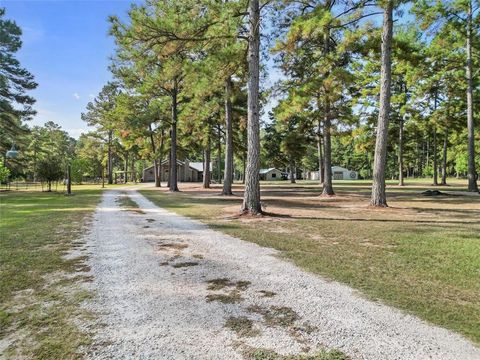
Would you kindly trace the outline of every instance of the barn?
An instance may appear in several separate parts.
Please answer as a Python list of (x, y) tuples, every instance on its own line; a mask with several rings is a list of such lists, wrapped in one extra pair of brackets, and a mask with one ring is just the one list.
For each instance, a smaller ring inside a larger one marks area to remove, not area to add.
[(260, 180), (273, 181), (278, 180), (282, 180), (283, 178), (283, 172), (275, 168), (269, 168), (267, 169), (260, 169)]
[[(191, 162), (187, 159), (184, 161), (177, 160), (177, 177), (178, 181), (183, 182), (201, 182), (203, 179), (203, 162)], [(143, 170), (143, 182), (155, 182), (154, 166), (153, 165)], [(161, 164), (161, 181), (163, 182), (168, 181), (169, 175), (169, 160), (164, 160)], [(210, 162), (210, 170), (212, 170), (212, 165)]]

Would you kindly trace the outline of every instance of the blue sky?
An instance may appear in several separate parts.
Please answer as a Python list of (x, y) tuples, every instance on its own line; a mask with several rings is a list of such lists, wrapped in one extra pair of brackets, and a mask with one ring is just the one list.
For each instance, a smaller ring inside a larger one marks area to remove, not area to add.
[(125, 15), (131, 4), (131, 0), (88, 0), (77, 1), (69, 0), (31, 1), (15, 0), (0, 0), (0, 6), (6, 8), (6, 18), (15, 20), (23, 31), (23, 46), (17, 55), (22, 65), (34, 74), (39, 87), (31, 93), (37, 100), (35, 107), (38, 113), (30, 125), (41, 125), (50, 120), (59, 124), (74, 137), (78, 137), (81, 132), (88, 130), (86, 125), (79, 116), (89, 101), (98, 94), (101, 88), (111, 77), (108, 70), (109, 58), (113, 53), (114, 45), (113, 38), (108, 36), (109, 25), (107, 19), (109, 15)]
[[(83, 132), (91, 130), (81, 119), (81, 113), (85, 111), (87, 103), (95, 97), (105, 83), (112, 78), (108, 69), (110, 58), (114, 52), (114, 39), (108, 35), (109, 26), (108, 15), (115, 15), (125, 17), (132, 2), (141, 3), (141, 0), (0, 0), (0, 7), (6, 7), (6, 18), (13, 20), (23, 29), (23, 45), (17, 56), (23, 66), (33, 74), (39, 86), (30, 93), (37, 100), (35, 107), (37, 114), (29, 125), (42, 125), (49, 120), (58, 124), (72, 136), (76, 138)], [(269, 86), (280, 77), (270, 60), (267, 66), (269, 70), (269, 78), (265, 85)], [(266, 106), (263, 118), (267, 121), (267, 113), (277, 102), (272, 99)]]

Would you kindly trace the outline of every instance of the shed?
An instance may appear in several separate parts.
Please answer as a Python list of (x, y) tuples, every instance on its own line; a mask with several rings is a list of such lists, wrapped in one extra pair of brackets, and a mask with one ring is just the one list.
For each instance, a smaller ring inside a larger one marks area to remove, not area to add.
[[(185, 161), (177, 160), (177, 178), (179, 182), (201, 182), (203, 179), (203, 162), (189, 162), (187, 158)], [(153, 165), (143, 170), (143, 182), (151, 182), (155, 181), (154, 167)], [(161, 181), (168, 181), (170, 168), (169, 165), (169, 160), (164, 160), (161, 164)], [(212, 165), (210, 162), (210, 170), (212, 169)]]
[[(357, 180), (358, 178), (358, 172), (351, 170), (338, 166), (332, 166), (332, 176), (333, 180)], [(316, 171), (308, 171), (306, 174), (306, 179), (311, 180), (319, 180), (319, 172), (318, 170)]]
[(332, 166), (332, 178), (335, 180), (357, 180), (358, 178), (358, 173), (355, 171), (350, 170), (339, 166)]
[(269, 168), (267, 169), (260, 169), (260, 180), (273, 181), (278, 180), (282, 180), (283, 178), (283, 172), (275, 168)]

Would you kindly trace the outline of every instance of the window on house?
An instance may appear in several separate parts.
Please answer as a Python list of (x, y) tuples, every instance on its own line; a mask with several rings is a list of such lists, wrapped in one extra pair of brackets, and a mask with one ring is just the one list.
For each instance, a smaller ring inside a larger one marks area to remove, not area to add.
[(276, 178), (276, 173), (273, 173), (271, 177), (274, 178)]

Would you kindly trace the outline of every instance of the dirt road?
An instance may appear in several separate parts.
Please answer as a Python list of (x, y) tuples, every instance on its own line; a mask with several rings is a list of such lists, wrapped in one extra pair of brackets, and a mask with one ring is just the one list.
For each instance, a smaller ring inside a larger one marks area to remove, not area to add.
[[(307, 273), (279, 257), (278, 252), (216, 232), (196, 221), (173, 214), (158, 207), (134, 190), (106, 191), (95, 215), (87, 241), (96, 298), (86, 306), (100, 314), (94, 342), (87, 355), (93, 359), (211, 359), (274, 358), (275, 353), (284, 355), (315, 354), (323, 349), (344, 351), (351, 359), (428, 359), (455, 360), (480, 359), (480, 350), (465, 339), (444, 329), (433, 326), (393, 308), (364, 299), (360, 294), (344, 285)], [(138, 209), (127, 211), (122, 208), (122, 198), (127, 196), (138, 204)]]

